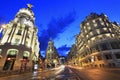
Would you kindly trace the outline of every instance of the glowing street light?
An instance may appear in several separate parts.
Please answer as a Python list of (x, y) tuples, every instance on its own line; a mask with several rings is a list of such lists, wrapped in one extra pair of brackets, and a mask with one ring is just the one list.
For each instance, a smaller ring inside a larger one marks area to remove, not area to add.
[(11, 60), (11, 58), (7, 58), (7, 60)]

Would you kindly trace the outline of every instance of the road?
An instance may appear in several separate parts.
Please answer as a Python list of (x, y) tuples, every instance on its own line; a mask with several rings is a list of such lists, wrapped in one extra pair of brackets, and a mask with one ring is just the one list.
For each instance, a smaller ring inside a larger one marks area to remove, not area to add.
[(110, 68), (112, 69), (83, 69), (75, 67), (67, 66), (62, 65), (62, 66), (52, 69), (43, 71), (39, 70), (36, 73), (36, 71), (32, 73), (20, 74), (9, 76), (5, 77), (1, 77), (0, 80), (120, 80), (120, 69)]

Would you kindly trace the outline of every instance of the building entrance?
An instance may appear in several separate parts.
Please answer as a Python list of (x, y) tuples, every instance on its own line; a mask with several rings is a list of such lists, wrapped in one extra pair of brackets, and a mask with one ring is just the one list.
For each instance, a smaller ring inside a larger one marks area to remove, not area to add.
[(3, 69), (4, 70), (12, 70), (15, 62), (16, 56), (17, 55), (8, 55), (5, 62)]

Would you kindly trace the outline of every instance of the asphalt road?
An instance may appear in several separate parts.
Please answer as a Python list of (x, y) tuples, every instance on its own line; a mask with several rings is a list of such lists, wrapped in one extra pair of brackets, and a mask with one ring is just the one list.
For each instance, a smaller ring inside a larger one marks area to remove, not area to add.
[(74, 67), (68, 66), (62, 66), (64, 65), (61, 66), (57, 68), (52, 69), (43, 71), (40, 70), (37, 72), (22, 74), (3, 77), (0, 77), (0, 80), (120, 80), (120, 68), (114, 69), (116, 68), (106, 69), (82, 69)]

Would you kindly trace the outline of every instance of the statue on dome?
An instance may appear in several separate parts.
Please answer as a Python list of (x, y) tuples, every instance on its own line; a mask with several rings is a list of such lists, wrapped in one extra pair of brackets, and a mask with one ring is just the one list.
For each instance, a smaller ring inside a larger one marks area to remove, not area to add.
[(27, 4), (29, 10), (30, 9), (34, 6), (31, 4)]

